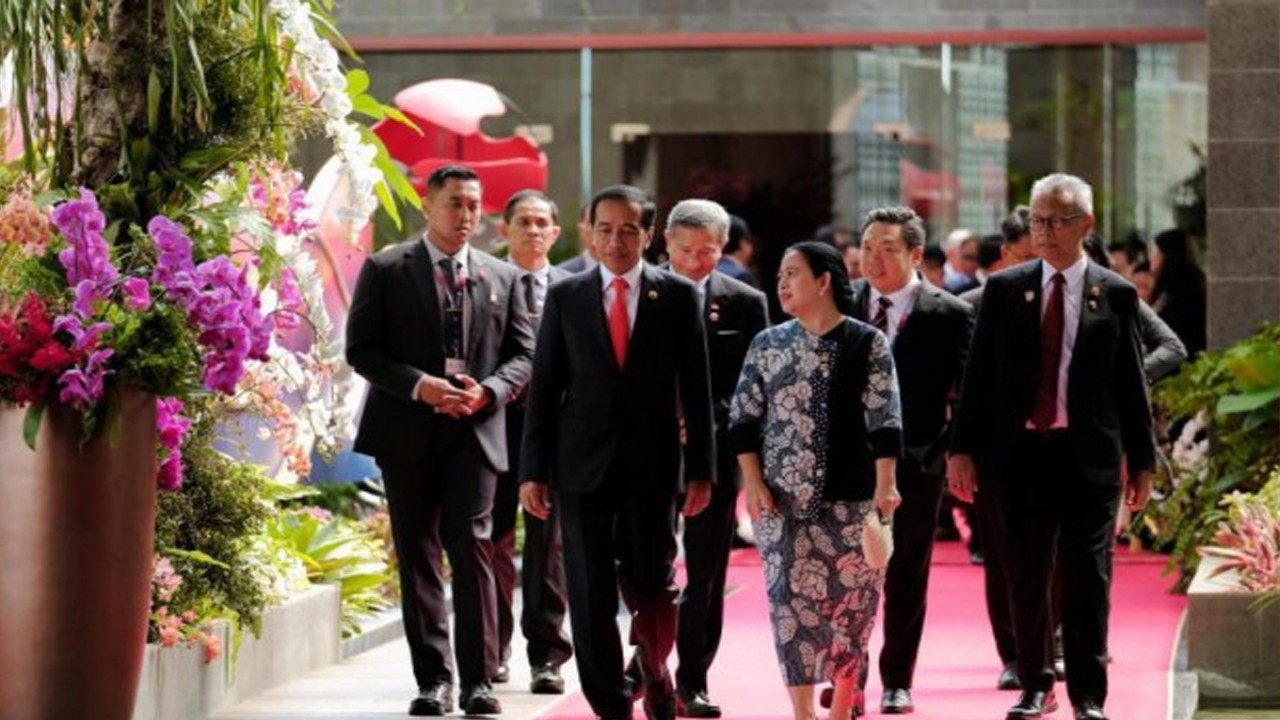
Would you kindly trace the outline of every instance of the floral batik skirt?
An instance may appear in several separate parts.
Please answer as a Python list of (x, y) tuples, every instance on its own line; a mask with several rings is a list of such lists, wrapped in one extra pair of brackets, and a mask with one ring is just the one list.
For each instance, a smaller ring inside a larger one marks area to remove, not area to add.
[(873, 504), (869, 501), (824, 503), (812, 519), (803, 519), (781, 510), (763, 513), (754, 525), (756, 541), (762, 557), (777, 654), (785, 686), (814, 685), (840, 678), (856, 677), (872, 631), (885, 573), (867, 566), (862, 548), (862, 528)]

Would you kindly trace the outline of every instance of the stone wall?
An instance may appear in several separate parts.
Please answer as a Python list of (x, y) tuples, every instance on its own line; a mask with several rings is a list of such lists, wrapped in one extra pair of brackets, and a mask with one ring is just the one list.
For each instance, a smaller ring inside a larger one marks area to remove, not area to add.
[(339, 7), (340, 30), (349, 37), (477, 36), (482, 37), (536, 35), (728, 33), (753, 32), (778, 33), (872, 33), (958, 31), (1204, 28), (1204, 0), (537, 0), (348, 0)]
[(1276, 0), (1209, 0), (1208, 5), (1210, 62), (1208, 201), (1209, 345), (1218, 349), (1253, 332), (1260, 321), (1280, 319), (1280, 3)]

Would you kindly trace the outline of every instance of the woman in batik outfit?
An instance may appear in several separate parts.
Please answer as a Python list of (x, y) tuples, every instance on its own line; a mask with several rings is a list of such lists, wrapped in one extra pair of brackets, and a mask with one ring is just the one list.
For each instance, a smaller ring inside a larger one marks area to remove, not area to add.
[(813, 719), (813, 686), (832, 680), (836, 687), (830, 717), (839, 720), (850, 718), (855, 682), (873, 625), (885, 572), (867, 566), (862, 547), (862, 529), (870, 512), (889, 518), (900, 502), (895, 482), (895, 464), (902, 451), (901, 413), (895, 372), (887, 338), (872, 326), (852, 319), (852, 294), (839, 253), (826, 244), (808, 242), (795, 245), (785, 254), (778, 278), (778, 293), (783, 309), (796, 319), (759, 333), (749, 349), (732, 404), (730, 438), (737, 450), (764, 570), (778, 659), (797, 720)]

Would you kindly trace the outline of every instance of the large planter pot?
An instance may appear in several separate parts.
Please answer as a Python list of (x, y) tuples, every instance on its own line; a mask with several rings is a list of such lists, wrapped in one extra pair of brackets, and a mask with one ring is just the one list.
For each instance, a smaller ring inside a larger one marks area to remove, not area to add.
[(1280, 701), (1280, 602), (1261, 608), (1255, 605), (1260, 595), (1241, 590), (1234, 570), (1211, 577), (1223, 561), (1219, 558), (1207, 557), (1202, 560), (1188, 592), (1187, 629), (1187, 668), (1197, 674), (1200, 704), (1241, 706), (1254, 704), (1271, 706)]
[(130, 719), (144, 652), (149, 608), (154, 536), (156, 456), (155, 403), (153, 396), (126, 391), (121, 398), (119, 430), (112, 438), (102, 433), (81, 448), (79, 416), (67, 406), (52, 406), (44, 413), (34, 453), (23, 442), (23, 411), (0, 409), (0, 607), (0, 714), (7, 720), (48, 720), (84, 717), (99, 720)]

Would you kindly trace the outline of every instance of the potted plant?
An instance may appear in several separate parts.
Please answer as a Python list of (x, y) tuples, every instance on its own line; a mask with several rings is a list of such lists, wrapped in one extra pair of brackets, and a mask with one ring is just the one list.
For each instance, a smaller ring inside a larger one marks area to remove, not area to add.
[(1228, 700), (1234, 703), (1273, 702), (1280, 698), (1280, 605), (1275, 602), (1280, 599), (1280, 470), (1256, 493), (1232, 493), (1221, 501), (1227, 515), (1218, 524), (1211, 542), (1199, 550), (1203, 560), (1189, 591), (1188, 630), (1188, 666), (1198, 674), (1200, 695), (1208, 700)]
[[(151, 604), (155, 489), (178, 487), (184, 470), (183, 437), (188, 425), (223, 399), (257, 398), (268, 413), (283, 414), (273, 390), (288, 384), (303, 397), (340, 379), (344, 371), (315, 287), (319, 281), (292, 200), (286, 156), (293, 139), (320, 132), (332, 140), (347, 192), (337, 213), (356, 232), (381, 200), (395, 218), (393, 195), (413, 205), (418, 199), (368, 130), (347, 119), (355, 111), (378, 119), (394, 113), (367, 96), (368, 76), (342, 71), (327, 3), (304, 0), (74, 0), (22, 3), (0, 14), (0, 98), (11, 98), (0, 140), (15, 133), (24, 148), (20, 162), (0, 168), (0, 472), (0, 562), (7, 571), (0, 598), (0, 703), (6, 718), (130, 717)], [(285, 352), (278, 341), (282, 326), (301, 317), (313, 330), (306, 352)], [(339, 435), (350, 418), (339, 412), (308, 419), (321, 440)]]

